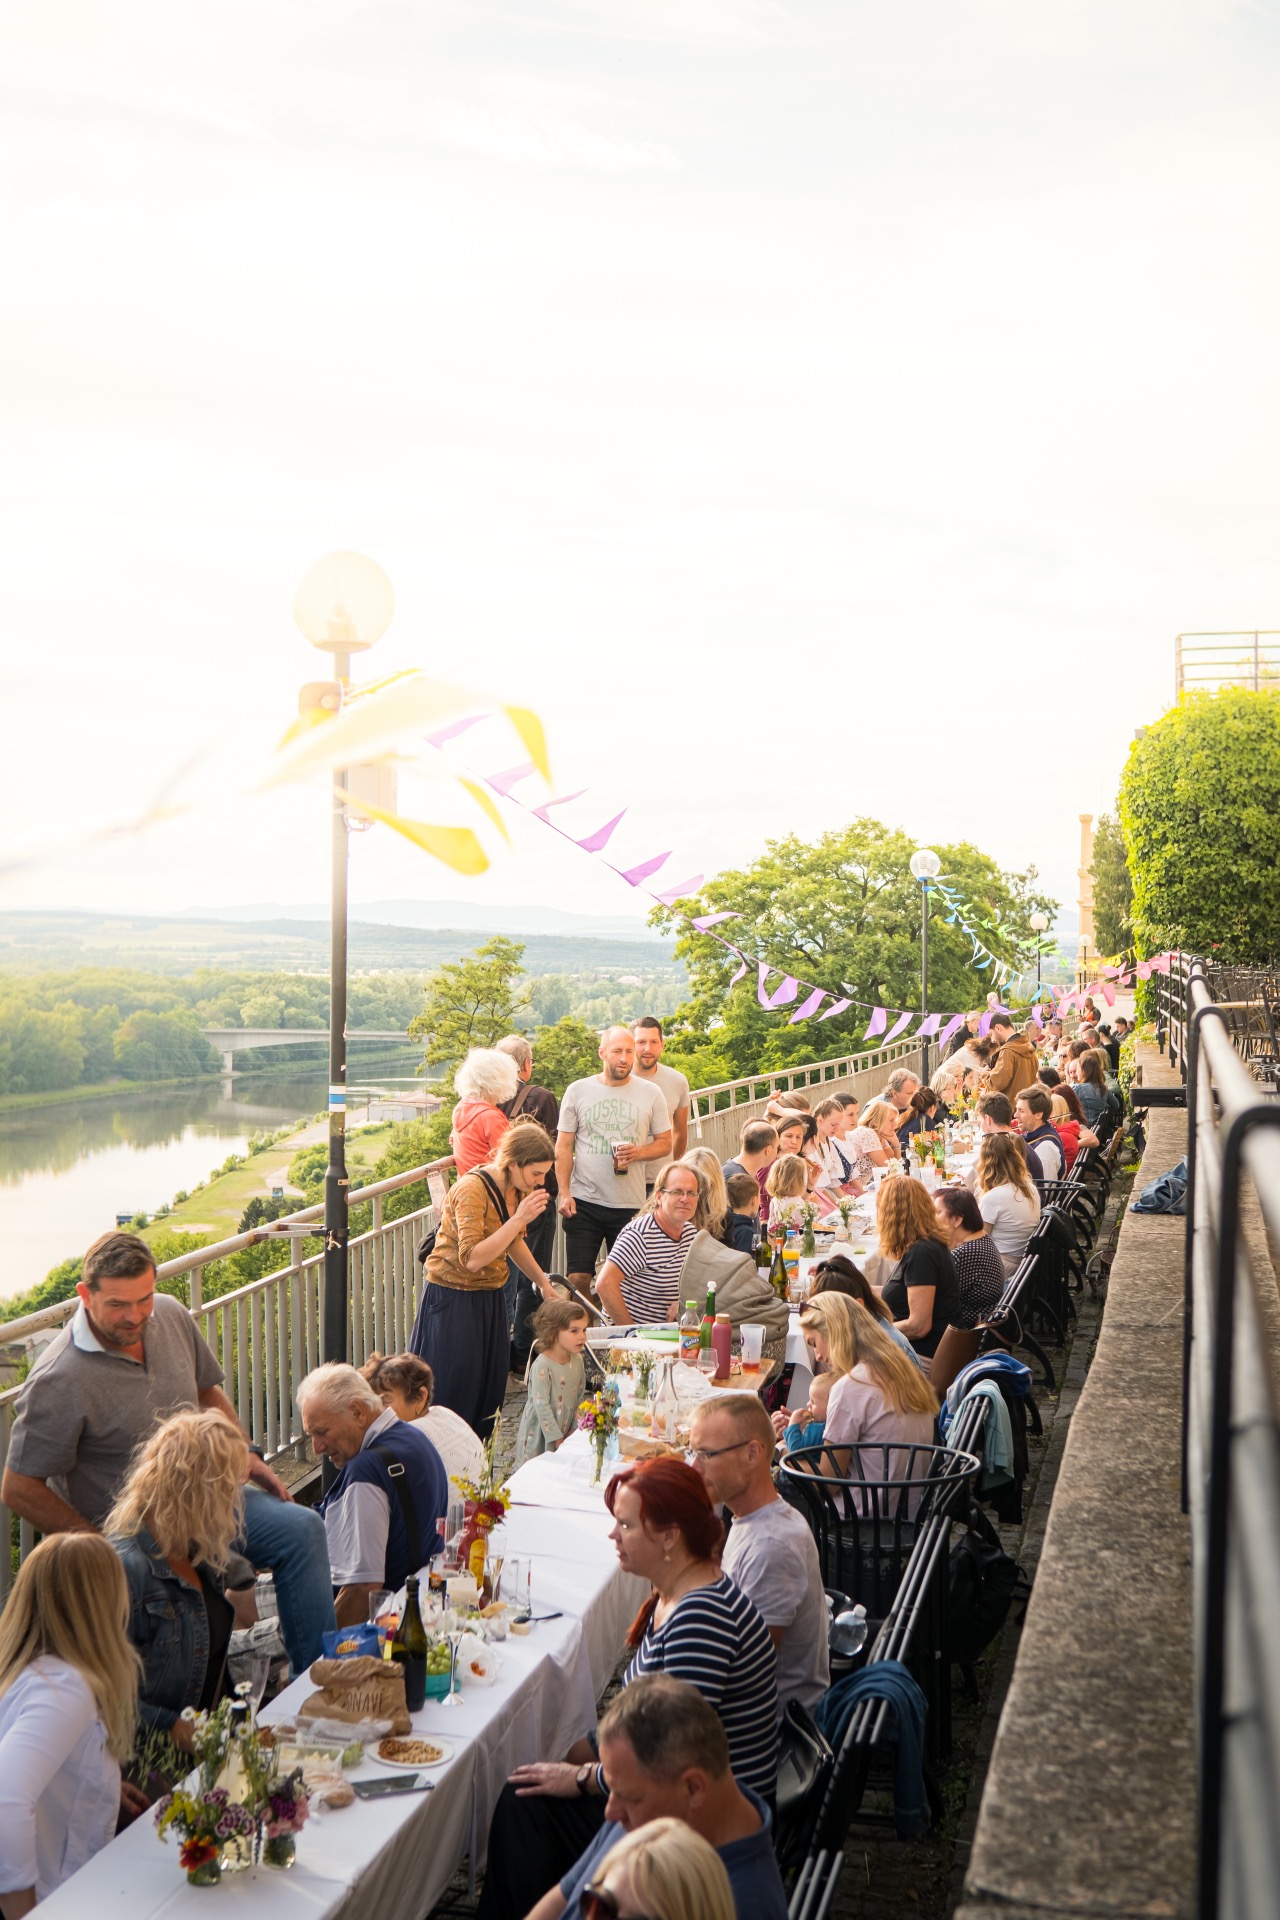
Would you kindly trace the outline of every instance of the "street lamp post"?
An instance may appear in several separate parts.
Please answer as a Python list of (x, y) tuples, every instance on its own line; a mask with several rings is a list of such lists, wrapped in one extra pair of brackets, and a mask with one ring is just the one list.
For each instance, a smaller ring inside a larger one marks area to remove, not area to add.
[[(922, 1022), (928, 1011), (928, 900), (929, 882), (939, 874), (941, 863), (938, 855), (930, 849), (921, 849), (914, 853), (910, 862), (910, 871), (921, 885), (921, 1004)], [(927, 1084), (929, 1077), (929, 1042), (926, 1036), (921, 1041), (921, 1080)]]
[[(343, 794), (348, 784), (345, 770), (333, 773), (331, 809), (331, 920), (328, 1133), (329, 1152), (324, 1185), (324, 1261), (321, 1300), (321, 1357), (324, 1362), (348, 1360), (348, 1180), (345, 1157), (346, 1078), (348, 819)], [(395, 607), (389, 579), (375, 562), (357, 553), (337, 551), (315, 562), (300, 584), (293, 607), (295, 622), (311, 644), (332, 656), (334, 681), (325, 687), (307, 689), (307, 706), (339, 711), (346, 692), (352, 654), (369, 649), (387, 629)]]
[(1040, 936), (1046, 931), (1049, 925), (1049, 918), (1042, 911), (1037, 911), (1031, 914), (1029, 921), (1030, 926), (1037, 935), (1037, 989), (1036, 1000), (1038, 1005), (1041, 997), (1041, 967), (1042, 957)]

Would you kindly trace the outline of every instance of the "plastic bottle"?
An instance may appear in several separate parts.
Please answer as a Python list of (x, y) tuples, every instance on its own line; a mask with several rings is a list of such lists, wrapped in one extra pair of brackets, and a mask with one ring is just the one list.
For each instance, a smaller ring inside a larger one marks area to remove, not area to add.
[(698, 1363), (698, 1346), (702, 1336), (702, 1323), (698, 1316), (698, 1304), (696, 1300), (685, 1300), (684, 1311), (680, 1316), (680, 1363), (682, 1367), (696, 1367)]
[(783, 1249), (784, 1270), (786, 1275), (784, 1298), (791, 1299), (798, 1288), (800, 1255), (800, 1238), (794, 1231), (788, 1231)]
[(727, 1379), (730, 1373), (731, 1361), (732, 1323), (727, 1313), (717, 1313), (712, 1331), (712, 1346), (715, 1359), (715, 1377), (719, 1379)]

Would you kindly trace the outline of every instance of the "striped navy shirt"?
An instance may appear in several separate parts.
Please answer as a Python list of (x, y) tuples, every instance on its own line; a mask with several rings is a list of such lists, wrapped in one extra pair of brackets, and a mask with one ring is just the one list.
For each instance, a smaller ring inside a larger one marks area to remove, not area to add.
[(677, 1301), (680, 1275), (696, 1234), (692, 1222), (686, 1222), (677, 1241), (672, 1239), (652, 1214), (641, 1214), (624, 1226), (608, 1256), (622, 1274), (621, 1291), (632, 1322), (665, 1322), (678, 1317), (682, 1308), (678, 1302), (672, 1315), (672, 1303)]
[(718, 1712), (727, 1735), (732, 1771), (739, 1784), (767, 1797), (775, 1792), (778, 1756), (776, 1655), (772, 1640), (756, 1605), (726, 1574), (713, 1583), (682, 1596), (660, 1628), (651, 1624), (626, 1673), (624, 1685), (647, 1673), (664, 1671), (690, 1682)]

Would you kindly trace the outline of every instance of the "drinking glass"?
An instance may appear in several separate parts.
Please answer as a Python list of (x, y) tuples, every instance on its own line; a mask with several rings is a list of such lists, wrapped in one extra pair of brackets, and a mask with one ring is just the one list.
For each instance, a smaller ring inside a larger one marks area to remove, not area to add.
[(376, 1590), (368, 1598), (368, 1620), (377, 1627), (380, 1652), (385, 1654), (387, 1642), (393, 1635), (399, 1620), (398, 1609), (393, 1607), (394, 1595), (391, 1590)]
[(509, 1556), (504, 1563), (501, 1584), (501, 1597), (512, 1607), (514, 1620), (523, 1622), (529, 1619), (532, 1612), (531, 1589), (532, 1561), (528, 1556)]

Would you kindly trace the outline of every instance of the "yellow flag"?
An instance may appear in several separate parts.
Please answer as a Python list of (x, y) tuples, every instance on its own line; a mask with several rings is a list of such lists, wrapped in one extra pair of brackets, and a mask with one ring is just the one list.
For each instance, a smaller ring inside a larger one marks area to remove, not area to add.
[(418, 821), (384, 810), (351, 795), (344, 789), (338, 788), (339, 795), (358, 813), (385, 825), (457, 872), (469, 876), (484, 872), (490, 864), (481, 842), (470, 828), (448, 826)]

